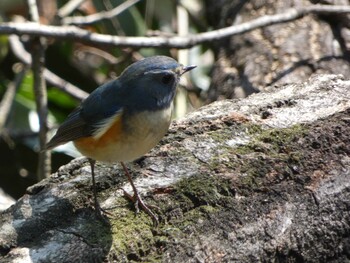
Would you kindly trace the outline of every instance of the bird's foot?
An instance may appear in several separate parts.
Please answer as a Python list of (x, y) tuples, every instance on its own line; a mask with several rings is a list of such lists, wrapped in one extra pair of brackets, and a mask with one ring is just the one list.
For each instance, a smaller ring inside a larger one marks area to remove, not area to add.
[(96, 200), (95, 199), (93, 206), (95, 212), (97, 216), (98, 217), (102, 219), (104, 220), (102, 221), (108, 222), (108, 217), (112, 217), (113, 215), (109, 212), (101, 207), (98, 201)]
[(158, 225), (159, 222), (157, 216), (153, 213), (149, 207), (155, 208), (159, 208), (157, 206), (153, 206), (147, 205), (145, 203), (142, 199), (138, 192), (134, 192), (134, 195), (129, 194), (129, 193), (122, 188), (120, 189), (123, 190), (124, 194), (124, 196), (134, 203), (135, 209), (137, 213), (140, 211), (140, 208), (150, 216), (155, 226)]

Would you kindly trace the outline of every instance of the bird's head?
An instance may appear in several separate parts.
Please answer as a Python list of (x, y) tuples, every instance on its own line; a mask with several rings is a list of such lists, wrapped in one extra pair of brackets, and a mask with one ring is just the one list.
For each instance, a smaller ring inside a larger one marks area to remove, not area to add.
[(126, 100), (124, 104), (134, 110), (156, 110), (169, 107), (174, 97), (176, 91), (176, 87), (182, 74), (195, 68), (197, 66), (184, 66), (180, 64), (175, 60), (169, 57), (163, 56), (155, 56), (146, 58), (135, 63), (126, 68), (119, 78)]

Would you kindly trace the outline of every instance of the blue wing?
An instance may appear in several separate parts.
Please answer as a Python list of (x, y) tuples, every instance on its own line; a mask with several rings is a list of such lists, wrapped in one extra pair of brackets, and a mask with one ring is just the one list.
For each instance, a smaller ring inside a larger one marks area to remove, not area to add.
[(84, 100), (80, 106), (71, 113), (58, 129), (54, 137), (47, 143), (46, 148), (50, 149), (67, 142), (76, 140), (83, 137), (93, 136), (97, 129), (101, 128), (101, 124), (111, 117), (122, 114), (123, 110), (120, 82), (118, 80), (114, 80), (103, 85), (94, 91)]

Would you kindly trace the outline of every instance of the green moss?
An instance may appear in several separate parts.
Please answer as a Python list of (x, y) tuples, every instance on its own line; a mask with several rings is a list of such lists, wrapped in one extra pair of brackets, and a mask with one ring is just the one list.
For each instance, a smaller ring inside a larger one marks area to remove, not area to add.
[(235, 149), (236, 153), (243, 155), (256, 152), (260, 152), (265, 153), (270, 155), (277, 154), (288, 151), (287, 146), (301, 137), (305, 136), (307, 130), (303, 125), (298, 124), (288, 128), (274, 129), (259, 129), (254, 125), (252, 129), (248, 129), (250, 135), (252, 139), (248, 144), (240, 146)]
[(271, 173), (278, 174), (279, 177), (285, 177), (292, 173), (291, 166), (300, 164), (303, 157), (297, 142), (301, 138), (306, 136), (308, 130), (302, 125), (295, 125), (291, 127), (282, 129), (263, 129), (260, 125), (243, 124), (239, 130), (231, 131), (230, 137), (227, 131), (221, 134), (212, 136), (217, 140), (222, 141), (227, 141), (233, 138), (234, 133), (239, 133), (250, 137), (250, 141), (246, 144), (235, 147), (230, 147), (224, 143), (217, 155), (213, 157), (209, 163), (211, 170), (222, 170), (232, 169), (233, 173), (241, 174), (240, 178), (240, 185), (242, 185), (247, 189), (252, 190), (261, 187), (265, 182), (266, 175)]
[[(161, 219), (158, 227), (153, 226), (150, 217), (143, 212), (136, 214), (128, 207), (122, 208), (118, 206), (117, 213), (111, 219), (111, 228), (110, 230), (113, 242), (109, 254), (110, 259), (118, 261), (126, 261), (121, 258), (121, 255), (126, 255), (127, 261), (156, 262), (160, 262), (162, 258), (162, 253), (167, 244), (183, 238), (187, 237), (189, 229), (195, 224), (196, 225), (217, 212), (220, 205), (227, 203), (228, 198), (232, 198), (233, 194), (230, 188), (230, 184), (229, 180), (215, 178), (208, 175), (202, 175), (201, 174), (188, 178), (184, 178), (175, 184), (173, 193), (157, 203), (161, 210), (155, 210)], [(124, 201), (120, 200), (121, 204)]]
[[(112, 244), (110, 254), (112, 259), (116, 261), (126, 261), (161, 262), (163, 252), (169, 244), (185, 238), (191, 244), (191, 231), (220, 211), (220, 207), (225, 207), (233, 203), (235, 192), (231, 180), (216, 176), (211, 176), (206, 172), (191, 177), (182, 179), (174, 185), (172, 193), (163, 197), (155, 204), (161, 209), (156, 211), (159, 215), (161, 220), (160, 225), (156, 228), (152, 227), (152, 222), (148, 215), (142, 212), (136, 215), (131, 208), (118, 208), (118, 214), (111, 221)], [(226, 142), (232, 138), (234, 132), (228, 127), (223, 131), (213, 131), (206, 134), (223, 145), (214, 156), (208, 166), (211, 174), (216, 171), (220, 171), (220, 167), (224, 165), (224, 171), (232, 167), (232, 172), (242, 175), (235, 179), (240, 193), (249, 192), (266, 184), (266, 175), (276, 172), (282, 174), (290, 172), (289, 164), (297, 163), (303, 158), (296, 148), (289, 147), (307, 132), (303, 126), (298, 125), (285, 129), (263, 129), (258, 125), (250, 125), (246, 124), (240, 126), (234, 133), (246, 134), (252, 139), (248, 144), (235, 147), (226, 146)], [(188, 151), (184, 148), (180, 148), (179, 153), (183, 151), (188, 155)], [(126, 255), (127, 260), (122, 260), (119, 255)]]
[(225, 142), (230, 139), (231, 139), (233, 135), (233, 131), (228, 126), (227, 128), (218, 130), (216, 131), (208, 132), (207, 135), (211, 137), (211, 138), (217, 142)]
[(127, 208), (118, 208), (118, 214), (114, 214), (111, 220), (111, 230), (113, 242), (111, 248), (110, 255), (114, 258), (121, 261), (120, 255), (127, 255), (127, 259), (130, 261), (137, 261), (148, 262), (143, 260), (155, 254), (155, 240), (152, 232), (153, 230), (152, 220), (148, 215), (143, 212), (136, 214), (131, 209)]
[(253, 124), (250, 123), (248, 124), (241, 125), (246, 128), (245, 129), (247, 133), (247, 134), (252, 135), (259, 134), (263, 132), (264, 130), (261, 125)]
[(271, 145), (275, 151), (281, 151), (281, 149), (285, 149), (285, 146), (288, 145), (302, 137), (306, 135), (307, 129), (303, 126), (299, 124), (295, 125), (288, 128), (278, 129), (271, 129), (262, 131), (261, 133), (256, 139), (264, 143), (267, 143)]
[(277, 175), (275, 177), (282, 179), (287, 176), (293, 173), (290, 168), (294, 165), (298, 165), (302, 159), (302, 151), (300, 151), (297, 141), (307, 134), (307, 129), (301, 125), (295, 125), (291, 127), (282, 129), (274, 129), (260, 130), (255, 134), (251, 134), (252, 140), (247, 144), (236, 148), (235, 150), (237, 154), (244, 155), (244, 161), (241, 162), (239, 166), (239, 172), (242, 174), (241, 179), (241, 184), (245, 187), (250, 190), (261, 187), (264, 184), (266, 184), (266, 175), (271, 174)]
[(92, 220), (88, 222), (85, 222), (83, 225), (85, 229), (81, 232), (87, 234), (83, 237), (86, 239), (87, 243), (96, 245), (100, 244), (101, 246), (105, 246), (105, 249), (109, 249), (109, 245), (111, 244), (112, 240), (112, 238), (110, 234), (110, 230), (109, 228), (103, 221), (99, 220)]
[(196, 206), (207, 205), (217, 205), (224, 201), (224, 199), (232, 197), (232, 193), (230, 187), (231, 184), (229, 180), (216, 177), (213, 177), (209, 175), (199, 175), (197, 176), (193, 176), (189, 178), (184, 179), (178, 182), (175, 186), (177, 192), (178, 198), (189, 199), (191, 203)]

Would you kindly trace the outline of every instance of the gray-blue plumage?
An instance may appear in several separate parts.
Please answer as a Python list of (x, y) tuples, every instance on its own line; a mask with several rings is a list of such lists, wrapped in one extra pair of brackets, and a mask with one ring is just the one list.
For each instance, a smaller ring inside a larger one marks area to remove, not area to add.
[(92, 92), (81, 104), (78, 108), (73, 111), (61, 125), (56, 134), (47, 145), (47, 149), (52, 148), (64, 143), (93, 135), (105, 120), (117, 114), (122, 114), (123, 119), (144, 111), (155, 111), (168, 108), (172, 102), (176, 91), (176, 86), (180, 77), (180, 73), (176, 71), (180, 66), (174, 59), (163, 56), (155, 56), (137, 62), (128, 67), (121, 75), (118, 79), (109, 82), (101, 86)]

